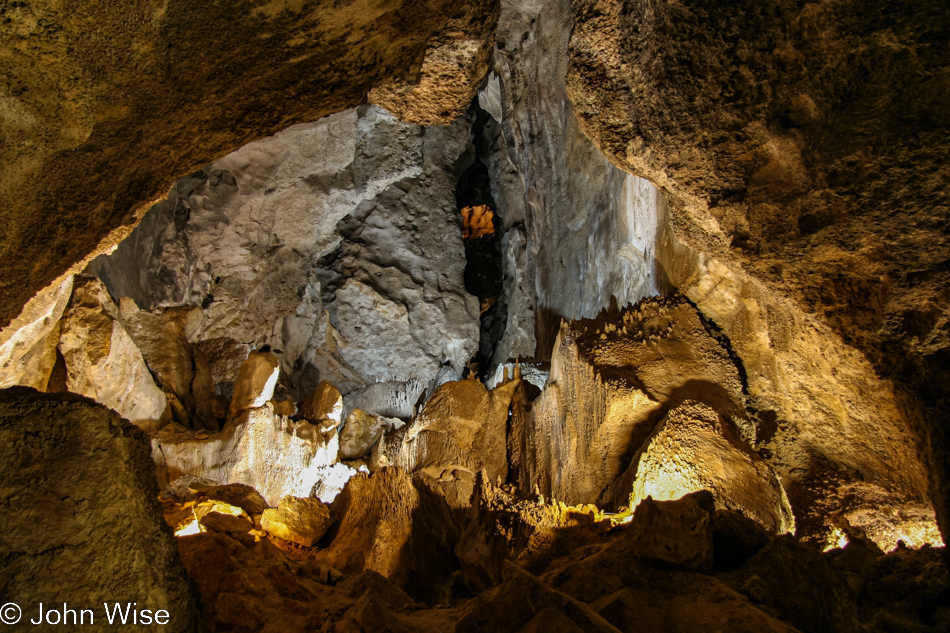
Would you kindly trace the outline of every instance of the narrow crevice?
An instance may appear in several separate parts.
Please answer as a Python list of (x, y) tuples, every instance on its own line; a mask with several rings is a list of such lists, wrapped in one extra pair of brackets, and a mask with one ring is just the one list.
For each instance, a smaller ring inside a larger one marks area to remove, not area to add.
[(464, 278), (466, 291), (478, 298), (480, 305), (480, 329), (479, 348), (474, 360), (477, 365), (477, 375), (484, 381), (489, 375), (496, 346), (503, 336), (507, 321), (507, 306), (504, 299), (502, 257), (500, 245), (503, 232), (503, 223), (498, 206), (492, 195), (491, 177), (488, 169), (476, 150), (484, 133), (489, 114), (478, 106), (476, 101), (470, 110), (474, 116), (470, 138), (470, 148), (460, 159), (460, 166), (464, 168), (456, 183), (456, 200), (461, 220), (466, 259)]

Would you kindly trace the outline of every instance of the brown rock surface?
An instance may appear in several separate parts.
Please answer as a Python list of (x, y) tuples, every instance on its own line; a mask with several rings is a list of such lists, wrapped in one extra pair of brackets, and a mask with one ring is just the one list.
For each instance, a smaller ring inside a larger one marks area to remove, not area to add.
[(310, 396), (304, 402), (300, 408), (299, 414), (303, 418), (313, 422), (319, 422), (330, 420), (339, 425), (343, 407), (342, 397), (338, 389), (326, 381), (321, 381)]
[(752, 426), (744, 409), (741, 379), (726, 350), (707, 332), (698, 312), (683, 299), (650, 299), (620, 314), (562, 324), (556, 345), (549, 380), (541, 396), (530, 405), (530, 411), (516, 414), (511, 433), (522, 439), (517, 442), (512, 460), (519, 463), (519, 488), (540, 491), (571, 504), (582, 503), (627, 504), (636, 471), (630, 462), (667, 410), (687, 399), (699, 400), (715, 409), (718, 413)]
[[(863, 351), (879, 373), (901, 383), (895, 399), (903, 428), (916, 428), (926, 446), (938, 514), (946, 532), (950, 514), (947, 427), (931, 407), (945, 407), (950, 381), (946, 362), (950, 341), (946, 336), (948, 227), (947, 217), (948, 111), (943, 105), (950, 62), (950, 15), (942, 2), (876, 4), (848, 1), (815, 4), (686, 2), (680, 3), (576, 0), (568, 88), (584, 130), (614, 163), (655, 182), (669, 198), (672, 228), (688, 246), (714, 256), (737, 274), (743, 268), (772, 291), (794, 299), (796, 309), (816, 315), (842, 338), (829, 340), (835, 350), (843, 341)], [(785, 347), (777, 331), (788, 328), (789, 318), (764, 305), (757, 330), (772, 329), (777, 348)], [(682, 291), (699, 303), (696, 280), (673, 279)], [(739, 331), (700, 305), (736, 342)], [(737, 348), (752, 376), (750, 351)], [(746, 300), (764, 293), (747, 285)]]
[(265, 509), (261, 517), (261, 527), (273, 536), (307, 547), (312, 547), (326, 532), (330, 526), (330, 509), (318, 499), (308, 498), (286, 497), (281, 500), (276, 509), (272, 508)]
[(119, 311), (105, 287), (98, 279), (76, 276), (72, 296), (60, 322), (59, 351), (63, 357), (66, 371), (66, 387), (69, 391), (89, 397), (112, 409), (127, 419), (147, 430), (156, 430), (164, 425), (167, 400), (155, 384), (141, 352), (120, 319)]
[[(0, 62), (4, 66), (2, 131), (5, 141), (0, 162), (7, 166), (0, 181), (4, 232), (0, 276), (0, 323), (6, 325), (33, 294), (92, 252), (111, 231), (134, 221), (134, 213), (167, 190), (173, 179), (240, 146), (292, 125), (360, 104), (372, 87), (390, 80), (411, 83), (444, 52), (489, 39), (497, 14), (497, 3), (477, 0), (460, 4), (448, 1), (346, 4), (266, 2), (262, 0), (237, 7), (137, 3), (115, 7), (101, 1), (73, 7), (21, 3), (5, 10)], [(460, 89), (440, 94), (438, 117), (456, 113), (469, 104), (471, 93)], [(483, 59), (476, 55), (451, 70), (467, 78), (476, 75)], [(420, 102), (429, 100), (431, 91), (425, 86), (418, 90)], [(117, 243), (118, 234), (108, 237), (105, 246)], [(116, 156), (122, 156), (122, 167), (117, 169)]]
[(230, 415), (234, 416), (248, 409), (262, 407), (272, 398), (279, 374), (279, 361), (273, 353), (267, 352), (256, 352), (249, 355), (242, 365), (235, 382), (234, 393), (231, 400), (229, 411)]
[(198, 631), (203, 629), (196, 600), (176, 551), (171, 529), (163, 522), (146, 435), (111, 411), (87, 399), (71, 394), (41, 394), (31, 389), (13, 388), (0, 391), (0, 508), (5, 518), (0, 550), (0, 595), (23, 606), (24, 616), (39, 603), (67, 602), (71, 608), (94, 608), (95, 622), (105, 617), (98, 606), (104, 602), (137, 602), (139, 608), (164, 609), (170, 613), (169, 631)]
[(511, 398), (521, 379), (509, 380), (489, 391), (479, 380), (473, 379), (444, 383), (436, 389), (418, 416), (409, 427), (399, 455), (387, 457), (388, 461), (413, 471), (424, 468), (461, 466), (473, 473), (485, 469), (492, 481), (507, 478), (506, 428)]
[(696, 571), (711, 571), (713, 562), (713, 537), (712, 522), (714, 510), (713, 496), (707, 491), (700, 491), (674, 501), (655, 501), (648, 497), (638, 505), (625, 535), (630, 541), (630, 547), (634, 556), (670, 567)]
[(656, 501), (677, 499), (687, 493), (706, 489), (714, 495), (717, 507), (739, 511), (761, 524), (771, 533), (794, 531), (794, 518), (784, 491), (775, 473), (716, 411), (695, 401), (687, 401), (672, 410), (639, 455), (636, 469), (637, 475), (630, 498), (630, 508), (638, 507), (642, 500), (651, 497)]

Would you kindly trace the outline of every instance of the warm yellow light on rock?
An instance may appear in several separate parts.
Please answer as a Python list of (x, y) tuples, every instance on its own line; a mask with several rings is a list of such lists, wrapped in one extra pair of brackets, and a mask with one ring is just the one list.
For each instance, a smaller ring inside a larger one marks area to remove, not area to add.
[(494, 234), (494, 227), (493, 223), (494, 213), (487, 205), (477, 205), (462, 208), (460, 212), (463, 219), (463, 239), (476, 239), (488, 236)]
[(175, 531), (175, 536), (178, 537), (196, 534), (205, 531), (195, 516), (194, 518), (180, 525)]

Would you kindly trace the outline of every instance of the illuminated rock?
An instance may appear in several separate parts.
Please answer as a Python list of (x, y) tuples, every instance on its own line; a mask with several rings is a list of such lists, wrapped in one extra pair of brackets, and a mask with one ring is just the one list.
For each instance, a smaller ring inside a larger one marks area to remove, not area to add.
[(130, 236), (108, 255), (97, 258), (88, 268), (107, 282), (113, 295), (130, 297), (145, 310), (192, 306), (203, 315), (193, 340), (215, 369), (214, 355), (204, 348), (211, 341), (229, 340), (252, 349), (271, 348), (280, 360), (282, 384), (296, 401), (306, 399), (320, 380), (327, 380), (345, 392), (378, 381), (417, 379), (426, 384), (446, 361), (460, 372), (478, 345), (478, 303), (463, 288), (464, 255), (454, 195), (456, 160), (469, 143), (469, 120), (464, 117), (450, 125), (426, 128), (406, 124), (374, 105), (333, 114), (315, 122), (290, 127), (272, 137), (256, 141), (179, 180), (166, 199), (153, 207)]
[(671, 404), (687, 398), (701, 400), (721, 414), (751, 424), (743, 406), (741, 378), (725, 349), (708, 333), (695, 309), (683, 299), (652, 299), (612, 316), (561, 324), (547, 383), (540, 397), (528, 409), (515, 411), (512, 421), (512, 459), (518, 466), (519, 487), (527, 491), (538, 487), (541, 492), (570, 504), (593, 503), (617, 506), (626, 504), (637, 472), (634, 457)]
[(273, 353), (251, 353), (242, 365), (237, 377), (229, 411), (232, 416), (248, 409), (259, 408), (272, 399), (279, 375), (279, 361)]
[(265, 509), (261, 517), (261, 525), (264, 530), (276, 537), (307, 547), (312, 547), (327, 531), (331, 524), (331, 517), (329, 508), (318, 499), (289, 497), (282, 498), (276, 509), (272, 508)]
[(264, 407), (247, 410), (227, 424), (223, 431), (213, 434), (189, 431), (171, 424), (153, 439), (153, 456), (156, 461), (160, 482), (173, 482), (182, 475), (189, 475), (224, 484), (239, 483), (254, 487), (272, 506), (285, 496), (308, 497), (315, 489), (322, 500), (331, 501), (355, 471), (337, 462), (339, 440), (335, 431), (327, 437), (316, 427), (306, 422), (295, 423), (284, 417), (275, 416), (270, 405), (266, 402)]
[(300, 417), (315, 423), (326, 421), (334, 422), (333, 427), (340, 425), (343, 408), (343, 402), (342, 397), (338, 389), (326, 381), (321, 381), (312, 394), (308, 397), (300, 408)]
[(135, 344), (141, 352), (151, 372), (156, 378), (159, 386), (168, 395), (175, 421), (187, 427), (217, 430), (218, 426), (212, 407), (214, 384), (209, 363), (201, 351), (190, 342), (200, 324), (201, 314), (197, 308), (174, 308), (150, 312), (140, 311), (131, 299), (125, 298), (119, 302), (122, 319)]
[(73, 277), (69, 275), (65, 280), (47, 287), (33, 298), (18, 318), (0, 331), (0, 389), (16, 385), (32, 387), (41, 391), (47, 391), (55, 362), (60, 333), (60, 319), (72, 295)]
[(154, 430), (162, 426), (167, 403), (165, 395), (155, 384), (141, 353), (119, 319), (118, 310), (105, 287), (98, 279), (76, 276), (72, 297), (60, 323), (59, 349), (65, 361), (67, 375), (66, 386), (70, 392), (87, 396), (112, 409), (133, 423), (147, 430)]
[(762, 525), (771, 533), (794, 532), (794, 518), (784, 491), (775, 473), (719, 414), (708, 406), (692, 401), (687, 401), (672, 410), (665, 418), (640, 455), (636, 468), (637, 474), (630, 497), (629, 508), (636, 508), (649, 496), (655, 501), (675, 500), (695, 491), (706, 490), (713, 494), (717, 507), (741, 512)]
[(490, 391), (478, 380), (472, 379), (445, 383), (437, 388), (403, 436), (395, 436), (391, 442), (385, 438), (374, 455), (374, 464), (400, 466), (411, 472), (426, 468), (461, 467), (473, 473), (485, 469), (492, 481), (506, 478), (508, 469), (506, 442), (508, 413), (513, 394), (521, 380), (517, 378), (507, 381)]
[(405, 425), (401, 420), (369, 414), (357, 409), (348, 416), (340, 434), (340, 458), (345, 459), (353, 459), (364, 456), (370, 452), (385, 432), (400, 428)]

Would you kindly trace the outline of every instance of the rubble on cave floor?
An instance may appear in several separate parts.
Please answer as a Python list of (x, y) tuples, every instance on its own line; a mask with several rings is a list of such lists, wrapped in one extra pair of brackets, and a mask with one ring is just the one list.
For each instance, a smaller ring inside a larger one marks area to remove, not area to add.
[[(481, 472), (468, 511), (457, 514), (423, 478), (390, 468), (352, 480), (330, 509), (332, 524), (327, 535), (313, 546), (300, 546), (248, 523), (240, 535), (209, 512), (201, 518), (203, 532), (178, 537), (182, 561), (199, 588), (211, 631), (454, 631), (458, 632), (603, 631), (655, 632), (697, 630), (803, 632), (943, 631), (950, 625), (950, 578), (944, 548), (904, 549), (885, 554), (859, 541), (825, 553), (788, 535), (773, 535), (740, 513), (716, 509), (710, 492), (694, 493), (675, 501), (643, 501), (627, 522), (618, 522), (591, 506), (571, 508), (559, 502), (527, 499), (516, 490), (495, 487)], [(248, 488), (191, 484), (194, 506), (242, 503), (253, 512), (262, 508)]]

